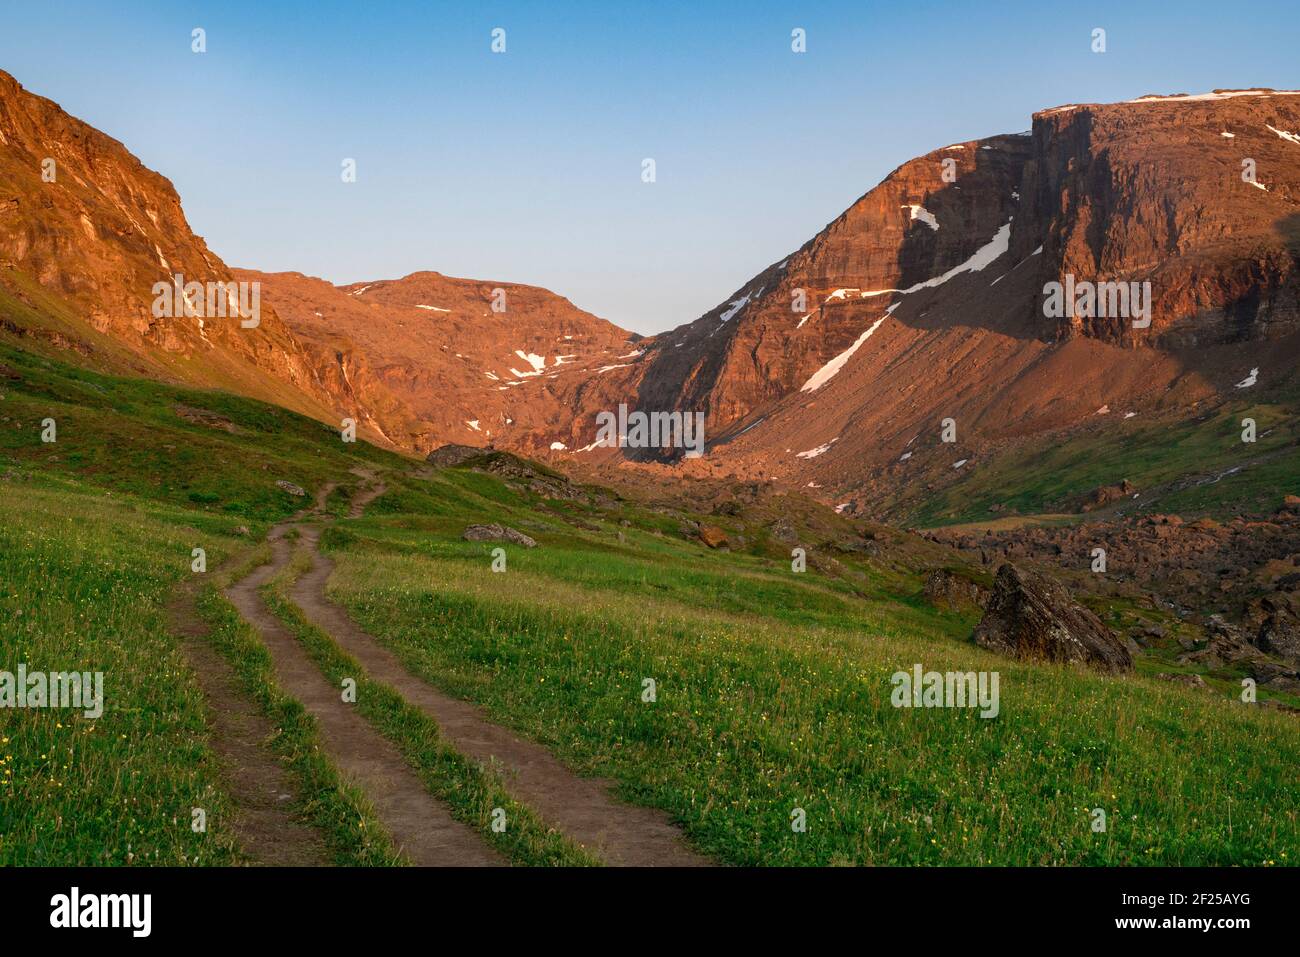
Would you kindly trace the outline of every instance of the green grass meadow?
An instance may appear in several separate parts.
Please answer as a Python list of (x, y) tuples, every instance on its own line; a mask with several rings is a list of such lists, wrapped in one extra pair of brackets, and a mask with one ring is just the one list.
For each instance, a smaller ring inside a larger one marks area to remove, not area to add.
[[(273, 746), (303, 796), (296, 810), (323, 832), (338, 863), (390, 865), (398, 860), (363, 798), (345, 786), (316, 746), (311, 718), (276, 689), (264, 650), (215, 589), (219, 564), (253, 560), (263, 531), (307, 504), (275, 487), (280, 478), (309, 489), (341, 482), (323, 544), (338, 563), (330, 594), (414, 670), (442, 689), (480, 703), (498, 720), (545, 744), (577, 771), (614, 780), (622, 798), (660, 808), (681, 824), (692, 845), (722, 863), (738, 865), (1290, 865), (1300, 853), (1300, 724), (1293, 718), (1137, 675), (1118, 679), (997, 658), (968, 642), (977, 614), (936, 610), (921, 597), (921, 572), (852, 552), (793, 573), (788, 550), (745, 517), (710, 518), (746, 535), (747, 548), (712, 552), (679, 532), (679, 518), (611, 495), (594, 504), (548, 501), (486, 473), (454, 468), (421, 478), (417, 464), (362, 444), (346, 445), (321, 423), (253, 401), (81, 371), (29, 353), (0, 347), (0, 640), (0, 669), (104, 671), (106, 706), (98, 720), (58, 709), (0, 709), (0, 864), (216, 865), (241, 863), (197, 681), (167, 625), (166, 606), (182, 583), (198, 577), (199, 608), (245, 690), (281, 732)], [(495, 777), (449, 751), (431, 723), (374, 685), (366, 714), (463, 821), (481, 826), (485, 809), (506, 800)], [(1001, 714), (984, 720), (974, 710), (893, 708), (889, 675), (919, 663), (927, 670), (998, 671)], [(519, 864), (590, 864), (520, 807), (512, 818), (525, 823), (501, 849)], [(537, 550), (506, 545), (506, 571), (492, 571), (494, 545), (460, 540), (467, 523), (502, 521), (538, 539)], [(356, 667), (284, 603), (278, 584), (266, 592), (328, 675)], [(342, 519), (358, 465), (381, 471), (390, 489), (358, 520)], [(197, 424), (176, 414), (177, 405), (207, 410), (231, 427)], [(206, 549), (208, 578), (191, 571), (192, 548)], [(207, 833), (190, 830), (191, 808), (208, 810)], [(58, 442), (41, 442), (41, 421), (56, 419)], [(1105, 832), (1092, 829), (1096, 808), (1106, 812)]]

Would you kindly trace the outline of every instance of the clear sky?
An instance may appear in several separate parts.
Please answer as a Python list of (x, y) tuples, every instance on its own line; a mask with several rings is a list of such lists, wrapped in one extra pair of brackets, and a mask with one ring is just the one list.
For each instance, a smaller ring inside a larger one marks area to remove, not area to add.
[[(750, 2), (366, 2), (246, 0), (211, 2), (7, 0), (0, 16), (0, 68), (121, 142), (176, 184), (192, 227), (230, 264), (273, 271), (296, 270), (340, 282), (399, 277), (416, 270), (544, 285), (620, 325), (648, 334), (697, 318), (766, 265), (798, 247), (899, 163), (951, 142), (1028, 128), (1032, 111), (1061, 103), (1118, 100), (1154, 92), (1201, 92), (1217, 87), (1300, 87), (1296, 1), (1062, 4), (1047, 0), (996, 3)], [(194, 27), (207, 30), (207, 53), (190, 52)], [(341, 182), (342, 159), (357, 160), (357, 183)], [(807, 53), (791, 52), (791, 30), (806, 29)], [(1090, 51), (1094, 27), (1107, 30), (1107, 52)], [(506, 30), (506, 53), (491, 53), (491, 30)], [(656, 160), (657, 182), (641, 182), (642, 159)]]

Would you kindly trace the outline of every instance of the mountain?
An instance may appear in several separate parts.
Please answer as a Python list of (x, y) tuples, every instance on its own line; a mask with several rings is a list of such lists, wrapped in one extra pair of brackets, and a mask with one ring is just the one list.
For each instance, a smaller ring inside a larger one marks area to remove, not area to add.
[[(420, 453), (449, 442), (487, 445), (495, 440), (543, 450), (571, 435), (574, 408), (586, 400), (599, 405), (601, 369), (627, 359), (639, 338), (541, 288), (503, 282), (454, 279), (430, 272), (341, 288), (298, 274), (267, 274), (230, 268), (190, 228), (172, 183), (147, 168), (121, 144), (0, 74), (0, 334), (33, 349), (70, 354), (91, 367), (230, 391), (273, 402), (338, 426), (344, 417), (356, 418), (360, 433), (382, 444)], [(186, 315), (182, 308), (156, 316), (157, 282), (169, 288), (178, 274), (185, 283), (202, 283), (195, 312), (216, 303), (226, 315)], [(254, 289), (259, 309), (255, 325), (233, 314), (239, 302), (252, 306)], [(207, 285), (233, 283), (241, 292), (208, 300)], [(498, 288), (503, 312), (491, 308)]]
[(173, 318), (154, 316), (155, 284), (178, 275), (203, 284), (230, 280), (230, 269), (190, 230), (173, 184), (147, 168), (120, 143), (72, 117), (50, 101), (26, 91), (9, 75), (0, 71), (0, 305), (4, 306), (0, 330), (32, 347), (69, 351), (100, 368), (231, 390), (332, 420), (328, 394), (315, 387), (306, 357), (272, 309), (264, 312), (256, 329), (242, 328), (238, 321)]
[(398, 447), (424, 452), (450, 442), (472, 445), (500, 444), (516, 448), (543, 449), (570, 443), (573, 411), (589, 393), (599, 392), (601, 370), (636, 354), (638, 336), (582, 310), (548, 290), (517, 284), (453, 278), (422, 271), (397, 280), (364, 282), (341, 287), (295, 273), (269, 274), (240, 270), (238, 278), (260, 282), (266, 299), (286, 322), (340, 411), (367, 423)]
[[(641, 408), (697, 409), (706, 413), (711, 453), (685, 468), (800, 486), (845, 507), (905, 515), (936, 490), (960, 481), (979, 460), (1025, 444), (1057, 442), (1071, 430), (1135, 428), (1143, 421), (1184, 422), (1229, 397), (1260, 394), (1292, 383), (1300, 324), (1297, 263), (1300, 244), (1300, 95), (1259, 90), (1153, 97), (1115, 104), (1066, 106), (1034, 114), (1030, 132), (951, 145), (903, 164), (802, 247), (762, 271), (703, 317), (645, 343), (645, 355), (625, 377)], [(1054, 315), (1044, 291), (1052, 281), (1074, 289), (1090, 283), (1150, 283), (1146, 317)], [(953, 419), (956, 442), (941, 443), (943, 419)]]
[[(335, 426), (350, 416), (371, 440), (420, 455), (445, 443), (496, 445), (590, 471), (620, 469), (632, 477), (728, 476), (804, 492), (847, 511), (925, 523), (973, 520), (987, 509), (1070, 510), (1091, 490), (1131, 480), (1139, 490), (1231, 475), (1296, 451), (1290, 421), (1300, 349), (1300, 95), (1282, 91), (1242, 90), (1057, 107), (1034, 114), (1030, 131), (953, 144), (904, 163), (805, 244), (761, 271), (702, 317), (665, 333), (643, 339), (539, 287), (424, 273), (339, 287), (301, 274), (232, 270), (190, 230), (174, 187), (118, 144), (0, 73), (0, 335), (110, 371), (225, 389), (293, 408)], [(597, 423), (621, 405), (647, 413), (682, 412), (703, 415), (709, 454), (682, 462), (674, 450), (602, 447)], [(201, 284), (231, 282), (259, 290), (260, 317), (251, 329), (235, 318), (155, 315), (156, 284), (176, 275)], [(1062, 308), (1091, 283), (1126, 314)], [(1227, 416), (1261, 416), (1259, 442), (1243, 448)], [(1060, 464), (1049, 482), (1034, 469), (1050, 455)]]

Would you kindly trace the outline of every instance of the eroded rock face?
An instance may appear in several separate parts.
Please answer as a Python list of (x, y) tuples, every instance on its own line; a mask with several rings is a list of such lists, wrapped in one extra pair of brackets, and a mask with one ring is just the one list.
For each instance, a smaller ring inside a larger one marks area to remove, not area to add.
[(729, 544), (728, 537), (725, 531), (717, 526), (707, 525), (702, 525), (699, 529), (698, 534), (699, 540), (710, 548), (715, 548), (727, 547)]
[(530, 537), (512, 528), (495, 523), (470, 525), (464, 531), (462, 538), (467, 541), (502, 541), (517, 544), (527, 548), (533, 548), (537, 546), (537, 542)]
[(453, 467), (482, 454), (486, 451), (481, 447), (453, 444), (448, 444), (440, 447), (428, 453), (425, 461), (436, 468), (444, 468)]
[(1263, 618), (1254, 642), (1261, 649), (1282, 659), (1291, 664), (1300, 664), (1300, 593), (1294, 591), (1288, 592), (1277, 591), (1262, 597), (1253, 610)]
[(931, 603), (941, 607), (957, 609), (984, 606), (988, 598), (988, 589), (981, 585), (946, 569), (935, 569), (927, 575), (924, 586), (924, 595)]
[(976, 628), (972, 638), (982, 647), (1021, 659), (1081, 663), (1105, 672), (1120, 673), (1133, 670), (1132, 658), (1120, 639), (1094, 614), (1077, 603), (1062, 585), (1038, 573), (1007, 563), (999, 568), (984, 617)]

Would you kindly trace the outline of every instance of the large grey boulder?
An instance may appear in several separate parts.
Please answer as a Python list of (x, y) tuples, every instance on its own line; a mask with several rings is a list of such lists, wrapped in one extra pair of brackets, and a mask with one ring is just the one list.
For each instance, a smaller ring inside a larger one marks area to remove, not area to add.
[(1131, 655), (1119, 637), (1093, 613), (1077, 603), (1061, 584), (1041, 574), (1006, 562), (998, 570), (984, 616), (973, 633), (974, 641), (982, 647), (1020, 659), (1059, 662), (1078, 662), (1109, 673), (1129, 672), (1133, 667)]

